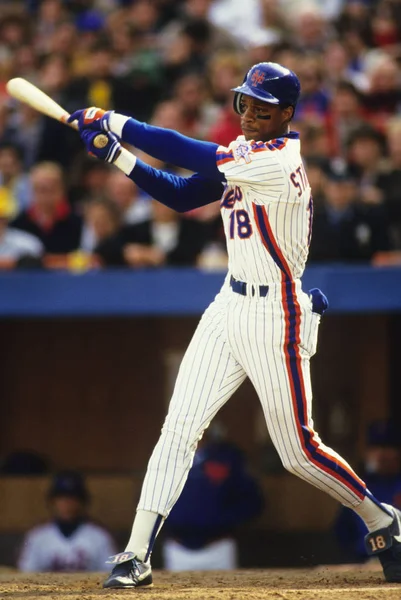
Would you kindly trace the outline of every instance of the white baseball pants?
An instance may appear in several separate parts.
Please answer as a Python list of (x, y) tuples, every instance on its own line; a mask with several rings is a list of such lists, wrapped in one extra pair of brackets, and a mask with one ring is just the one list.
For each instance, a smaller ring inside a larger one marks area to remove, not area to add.
[(143, 486), (138, 509), (147, 510), (167, 516), (183, 489), (199, 439), (215, 415), (248, 376), (255, 387), (263, 409), (269, 433), (286, 469), (329, 494), (346, 506), (358, 506), (365, 496), (365, 484), (338, 454), (323, 444), (314, 430), (311, 414), (312, 396), (309, 361), (315, 352), (320, 316), (313, 312), (310, 299), (301, 289), (300, 280), (271, 284), (267, 296), (263, 298), (248, 285), (247, 297), (234, 292), (227, 281), (214, 301), (204, 313), (186, 352), (180, 367), (168, 413), (163, 426), (161, 436), (152, 454)]

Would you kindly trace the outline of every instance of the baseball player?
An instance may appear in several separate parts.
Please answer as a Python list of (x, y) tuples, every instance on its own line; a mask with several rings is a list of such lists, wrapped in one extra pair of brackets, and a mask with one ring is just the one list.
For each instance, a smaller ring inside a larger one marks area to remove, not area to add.
[[(307, 294), (300, 287), (311, 237), (313, 207), (310, 187), (301, 158), (299, 134), (289, 129), (300, 93), (299, 78), (291, 71), (276, 63), (258, 63), (249, 70), (240, 86), (234, 89), (234, 110), (241, 115), (242, 136), (226, 147), (185, 137), (174, 131), (150, 126), (114, 112), (91, 108), (74, 112), (70, 121), (77, 120), (83, 141), (90, 153), (115, 165), (154, 198), (178, 211), (184, 212), (220, 199), (229, 259), (229, 269), (221, 290), (203, 315), (182, 361), (166, 419), (150, 460), (130, 538), (124, 552), (109, 559), (113, 569), (104, 583), (105, 588), (130, 588), (150, 585), (152, 581), (150, 557), (157, 534), (182, 490), (191, 467), (197, 443), (208, 424), (246, 378), (250, 378), (259, 396), (270, 435), (286, 469), (327, 493), (355, 511), (367, 525), (366, 547), (369, 554), (379, 556), (387, 581), (401, 582), (401, 512), (376, 500), (346, 461), (322, 443), (313, 426), (309, 362), (316, 350), (319, 321), (328, 301), (319, 289)], [(190, 178), (178, 177), (150, 167), (120, 146), (120, 139), (159, 159), (194, 172)], [(100, 131), (108, 137), (98, 138)]]
[(26, 535), (18, 562), (19, 570), (26, 572), (60, 572), (83, 571), (105, 571), (105, 560), (110, 552), (115, 552), (115, 544), (108, 532), (101, 526), (90, 520), (87, 514), (87, 508), (89, 497), (84, 481), (80, 474), (73, 471), (63, 471), (54, 476), (47, 498), (52, 515), (52, 519), (45, 523), (35, 527)]

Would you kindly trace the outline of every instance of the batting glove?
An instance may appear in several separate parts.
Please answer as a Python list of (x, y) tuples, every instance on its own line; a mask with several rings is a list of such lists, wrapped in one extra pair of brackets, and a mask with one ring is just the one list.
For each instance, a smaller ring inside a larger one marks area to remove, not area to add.
[(110, 116), (115, 111), (105, 111), (96, 107), (89, 107), (91, 108), (80, 109), (72, 113), (67, 120), (68, 124), (78, 120), (78, 127), (80, 131), (85, 128), (89, 128), (93, 130), (110, 132), (109, 120)]
[(319, 315), (323, 315), (325, 311), (329, 308), (329, 303), (327, 298), (325, 294), (318, 288), (313, 288), (308, 291), (309, 297), (312, 303), (312, 311), (319, 314)]
[[(99, 132), (88, 129), (83, 129), (80, 133), (81, 137), (89, 154), (99, 159), (109, 163), (114, 163), (121, 153), (122, 148), (116, 136), (112, 133), (104, 134), (99, 134)], [(100, 141), (99, 138), (103, 138)]]

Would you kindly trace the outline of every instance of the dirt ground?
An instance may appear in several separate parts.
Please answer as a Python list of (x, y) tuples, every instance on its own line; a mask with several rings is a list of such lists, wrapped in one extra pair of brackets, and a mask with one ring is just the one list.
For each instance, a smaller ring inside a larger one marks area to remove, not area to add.
[(103, 575), (95, 574), (38, 574), (30, 575), (7, 571), (0, 572), (0, 599), (16, 600), (108, 600), (138, 596), (143, 600), (274, 600), (401, 600), (401, 585), (386, 584), (379, 570), (368, 571), (355, 568), (349, 570), (326, 567), (307, 570), (265, 570), (174, 574), (163, 572), (154, 572), (154, 588), (139, 590), (122, 590), (108, 591), (101, 588)]

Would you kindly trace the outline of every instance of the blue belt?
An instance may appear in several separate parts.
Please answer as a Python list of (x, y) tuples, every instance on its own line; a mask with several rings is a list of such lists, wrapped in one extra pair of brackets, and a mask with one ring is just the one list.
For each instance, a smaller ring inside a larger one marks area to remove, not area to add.
[[(230, 280), (230, 284), (233, 291), (241, 295), (246, 296), (247, 294), (247, 286), (250, 285), (251, 287), (251, 295), (254, 296), (255, 294), (255, 285), (251, 284), (247, 284), (246, 282), (239, 281), (235, 279), (231, 276)], [(258, 287), (260, 297), (266, 297), (268, 293), (269, 287), (270, 286), (264, 285)]]

